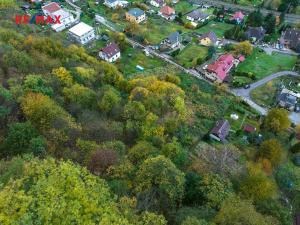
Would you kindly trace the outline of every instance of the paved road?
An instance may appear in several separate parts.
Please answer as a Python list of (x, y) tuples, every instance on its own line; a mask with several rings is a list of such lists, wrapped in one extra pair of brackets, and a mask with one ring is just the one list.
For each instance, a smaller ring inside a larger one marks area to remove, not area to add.
[(270, 81), (279, 77), (290, 75), (291, 76), (300, 76), (297, 72), (291, 71), (280, 71), (282, 72), (275, 73), (260, 80), (250, 85), (252, 86), (248, 89), (241, 88), (237, 89), (232, 89), (232, 92), (236, 94), (237, 96), (241, 96), (245, 97), (250, 98), (250, 92), (258, 87), (263, 85)]
[[(249, 6), (245, 6), (233, 4), (218, 0), (191, 0), (189, 1), (195, 4), (203, 4), (212, 5), (218, 7), (223, 7), (221, 6), (235, 10), (240, 10), (244, 11), (251, 12), (256, 10), (256, 8)], [(285, 17), (285, 21), (292, 24), (296, 24), (299, 23), (300, 19), (300, 15), (292, 14), (286, 14)], [(280, 16), (280, 12), (277, 11), (264, 9), (263, 8), (260, 10), (262, 14), (266, 16), (267, 15), (270, 13), (271, 13), (277, 16)]]
[[(297, 73), (293, 71), (280, 71), (282, 72), (275, 73), (263, 79), (258, 81), (250, 85), (252, 86), (248, 89), (241, 88), (237, 89), (231, 89), (231, 92), (235, 95), (239, 97), (240, 97), (252, 107), (262, 114), (262, 115), (266, 115), (268, 111), (268, 108), (260, 106), (253, 101), (250, 96), (250, 92), (256, 88), (261, 86), (272, 80), (280, 77), (289, 75), (290, 76), (300, 76), (300, 74)], [(292, 122), (296, 124), (300, 124), (300, 114), (298, 113), (294, 112), (290, 113), (289, 117)]]

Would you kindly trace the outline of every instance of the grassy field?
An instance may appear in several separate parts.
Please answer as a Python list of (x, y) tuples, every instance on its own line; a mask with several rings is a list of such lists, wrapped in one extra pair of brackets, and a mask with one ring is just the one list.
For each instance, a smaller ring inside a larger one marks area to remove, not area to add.
[(208, 52), (208, 48), (203, 46), (198, 45), (195, 43), (191, 43), (180, 52), (175, 58), (178, 63), (184, 66), (189, 68), (195, 66), (196, 64), (197, 59), (200, 58), (204, 59), (207, 55)]
[(238, 72), (251, 72), (255, 75), (257, 79), (261, 79), (273, 73), (285, 70), (292, 70), (296, 62), (296, 56), (291, 56), (283, 54), (278, 53), (274, 53), (271, 55), (267, 55), (267, 54), (256, 49), (245, 61), (240, 64), (239, 65), (236, 70)]
[(148, 18), (148, 22), (144, 25), (140, 25), (141, 30), (141, 34), (145, 36), (145, 40), (151, 44), (157, 44), (159, 43), (171, 33), (175, 31), (187, 32), (191, 31), (182, 26), (177, 24), (174, 22), (169, 22), (165, 20), (162, 18)]
[(196, 6), (192, 6), (194, 5), (189, 3), (190, 2), (185, 1), (181, 1), (175, 5), (174, 8), (176, 12), (176, 14), (180, 13), (180, 11), (183, 15), (197, 8)]
[(211, 21), (206, 25), (196, 30), (197, 32), (201, 34), (205, 33), (209, 31), (211, 31), (215, 32), (216, 35), (220, 38), (224, 36), (224, 32), (227, 30), (228, 30), (234, 26), (231, 24), (224, 23), (220, 22)]

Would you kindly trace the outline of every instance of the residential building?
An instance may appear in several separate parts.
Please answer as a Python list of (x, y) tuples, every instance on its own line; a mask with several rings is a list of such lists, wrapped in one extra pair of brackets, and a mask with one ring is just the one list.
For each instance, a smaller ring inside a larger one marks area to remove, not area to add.
[(288, 29), (282, 33), (282, 35), (280, 41), (283, 46), (296, 50), (296, 49), (300, 49), (300, 29), (292, 28), (290, 28)]
[(96, 38), (94, 28), (82, 22), (80, 22), (80, 23), (74, 26), (70, 29), (69, 30), (69, 35), (79, 43), (84, 45)]
[(127, 20), (131, 22), (132, 22), (140, 23), (146, 20), (146, 15), (144, 11), (138, 8), (134, 8), (130, 9), (127, 13), (126, 11), (126, 20)]
[(247, 31), (245, 33), (247, 39), (252, 41), (253, 42), (258, 42), (262, 41), (264, 37), (266, 32), (264, 28), (262, 27), (249, 27)]
[(164, 6), (159, 10), (158, 14), (164, 18), (168, 20), (174, 20), (176, 15), (175, 12), (176, 11), (172, 8), (166, 5)]
[(284, 88), (278, 96), (278, 105), (281, 107), (286, 109), (290, 111), (294, 111), (297, 101), (297, 96), (300, 96), (295, 93)]
[(165, 40), (163, 40), (161, 44), (166, 46), (172, 49), (174, 49), (180, 46), (181, 42), (181, 36), (179, 32), (175, 32), (171, 33)]
[(164, 0), (150, 0), (150, 4), (153, 6), (158, 8), (161, 7), (165, 6), (165, 4)]
[(230, 129), (230, 125), (228, 121), (229, 120), (219, 120), (221, 121), (217, 121), (214, 128), (211, 130), (210, 135), (211, 138), (216, 140), (218, 141), (225, 142), (227, 136), (228, 136)]
[(209, 15), (200, 11), (201, 10), (195, 10), (187, 14), (186, 19), (192, 22), (205, 22), (209, 17)]
[(109, 43), (106, 47), (102, 48), (100, 52), (99, 53), (99, 57), (104, 60), (111, 63), (114, 62), (120, 58), (121, 56), (120, 50), (117, 44), (115, 43)]
[(105, 5), (110, 8), (115, 9), (119, 7), (122, 8), (124, 8), (128, 6), (129, 2), (124, 0), (104, 0), (104, 5)]
[(208, 73), (207, 76), (210, 79), (220, 82), (224, 82), (228, 75), (228, 74), (233, 66), (235, 65), (235, 61), (234, 57), (230, 54), (225, 54), (221, 56), (213, 63), (208, 65), (206, 69)]
[(232, 21), (236, 22), (237, 24), (241, 24), (243, 21), (245, 16), (241, 11), (237, 11), (237, 13), (236, 11), (230, 19)]
[(75, 20), (72, 14), (69, 12), (61, 8), (59, 4), (55, 2), (52, 2), (42, 6), (42, 10), (45, 15), (45, 16), (49, 16), (54, 20), (52, 21), (56, 21), (56, 18), (59, 18), (60, 23), (55, 23), (51, 25), (51, 28), (57, 32), (59, 32), (71, 26), (75, 21)]
[(216, 34), (214, 32), (210, 31), (200, 36), (199, 41), (200, 44), (206, 46), (212, 46), (216, 45), (218, 40)]

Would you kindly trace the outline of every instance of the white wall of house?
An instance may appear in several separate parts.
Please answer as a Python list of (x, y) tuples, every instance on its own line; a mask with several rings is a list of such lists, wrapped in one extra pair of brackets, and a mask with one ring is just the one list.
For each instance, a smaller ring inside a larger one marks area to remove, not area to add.
[(121, 57), (121, 53), (119, 52), (110, 58), (105, 54), (101, 51), (99, 53), (99, 57), (104, 60), (111, 63), (116, 61)]

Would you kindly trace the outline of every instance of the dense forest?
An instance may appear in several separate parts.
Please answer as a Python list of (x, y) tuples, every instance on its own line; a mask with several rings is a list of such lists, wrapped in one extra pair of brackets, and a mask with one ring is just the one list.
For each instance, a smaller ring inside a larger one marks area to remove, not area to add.
[(14, 25), (13, 16), (18, 10), (10, 8), (0, 11), (0, 155), (0, 224), (112, 224), (163, 225), (167, 224), (184, 225), (290, 225), (295, 215), (300, 209), (300, 174), (298, 168), (293, 166), (291, 159), (300, 152), (299, 143), (292, 146), (300, 130), (287, 130), (290, 126), (286, 110), (274, 109), (263, 119), (253, 112), (254, 116), (261, 124), (259, 134), (249, 135), (248, 142), (243, 143), (233, 137), (243, 136), (240, 130), (224, 145), (215, 143), (209, 139), (207, 134), (216, 120), (222, 118), (227, 108), (252, 111), (248, 106), (229, 94), (224, 85), (213, 85), (181, 73), (176, 73), (169, 67), (150, 74), (138, 74), (132, 77), (125, 77), (114, 65), (101, 61), (82, 47), (68, 42), (63, 34), (56, 34), (51, 31), (38, 32), (31, 26)]

